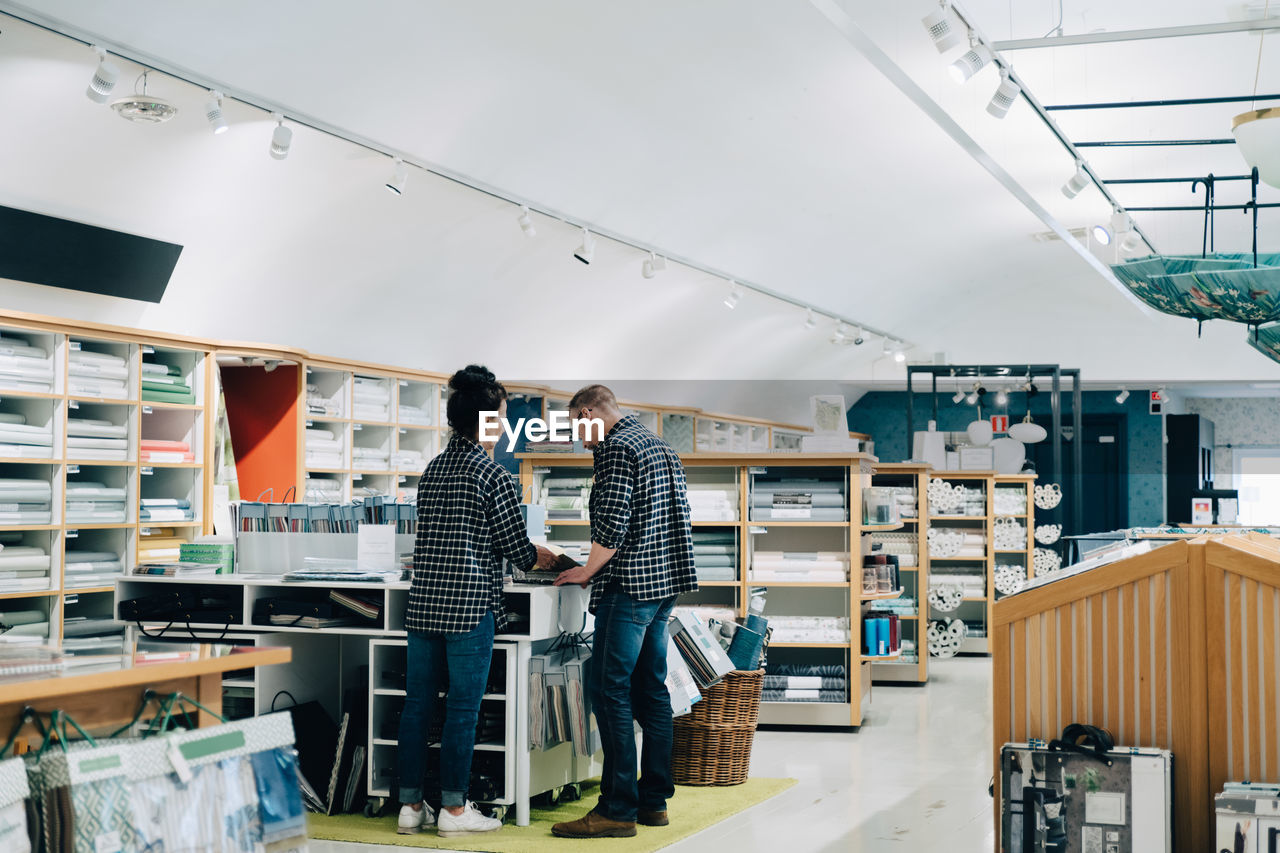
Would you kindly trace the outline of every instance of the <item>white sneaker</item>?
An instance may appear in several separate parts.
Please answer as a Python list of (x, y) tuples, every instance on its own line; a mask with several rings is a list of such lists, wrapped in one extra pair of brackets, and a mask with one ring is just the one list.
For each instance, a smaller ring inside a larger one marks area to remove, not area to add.
[(436, 824), (436, 814), (429, 805), (423, 802), (421, 810), (415, 810), (408, 804), (402, 805), (399, 815), (397, 833), (402, 834), (416, 834), (424, 827), (428, 827)]
[(462, 814), (456, 816), (443, 807), (440, 812), (437, 823), (439, 837), (459, 837), (468, 835), (495, 831), (501, 828), (502, 822), (494, 818), (485, 817), (477, 811), (473, 802), (467, 802)]

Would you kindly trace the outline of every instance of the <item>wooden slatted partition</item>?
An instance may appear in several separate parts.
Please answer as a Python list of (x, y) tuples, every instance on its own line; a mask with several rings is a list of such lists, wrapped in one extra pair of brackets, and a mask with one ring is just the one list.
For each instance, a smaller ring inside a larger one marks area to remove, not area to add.
[[(1086, 723), (1110, 729), (1119, 745), (1167, 748), (1174, 753), (1174, 817), (1175, 851), (1207, 850), (1209, 822), (1197, 819), (1209, 805), (1207, 758), (1204, 607), (1202, 587), (1203, 546), (1178, 541), (1129, 560), (1013, 596), (996, 604), (992, 625), (994, 680), (993, 768), (999, 768), (999, 750), (1004, 743), (1054, 739), (1069, 722)], [(999, 833), (999, 801), (994, 812)]]
[(1280, 782), (1280, 709), (1277, 705), (1276, 679), (1280, 671), (1280, 546), (1275, 540), (1234, 538), (1208, 544), (1205, 550), (1205, 596), (1208, 644), (1209, 788), (1217, 792), (1226, 781)]

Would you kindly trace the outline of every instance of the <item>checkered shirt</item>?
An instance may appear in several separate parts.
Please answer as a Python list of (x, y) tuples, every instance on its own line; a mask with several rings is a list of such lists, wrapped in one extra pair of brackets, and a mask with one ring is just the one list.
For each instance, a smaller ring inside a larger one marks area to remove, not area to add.
[(537, 555), (520, 512), (518, 491), (508, 472), (491, 459), (477, 443), (454, 433), (446, 449), (428, 464), (418, 486), (417, 501), (418, 511), (412, 582), (405, 615), (408, 630), (433, 633), (461, 633), (474, 629), (486, 612), (494, 612), (499, 630), (505, 623), (502, 557), (523, 571), (533, 566)]
[(640, 601), (659, 600), (698, 589), (695, 575), (691, 525), (684, 469), (674, 449), (631, 416), (623, 417), (594, 450), (594, 482), (589, 501), (592, 541), (618, 551), (593, 580), (590, 609), (594, 612), (606, 588), (616, 581), (624, 591)]

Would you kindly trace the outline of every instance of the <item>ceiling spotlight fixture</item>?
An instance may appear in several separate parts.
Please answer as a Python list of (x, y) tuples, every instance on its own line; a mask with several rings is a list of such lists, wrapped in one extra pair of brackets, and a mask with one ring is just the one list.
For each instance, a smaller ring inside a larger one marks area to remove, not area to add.
[(1102, 246), (1109, 246), (1112, 240), (1112, 232), (1106, 227), (1100, 224), (1096, 224), (1091, 229), (1091, 234), (1094, 240)]
[(531, 238), (536, 236), (536, 229), (531, 218), (530, 212), (527, 206), (521, 206), (519, 215), (517, 222), (525, 236)]
[(904, 349), (900, 346), (894, 349), (893, 358), (896, 363), (903, 363), (906, 359), (906, 354)]
[(1141, 236), (1135, 229), (1126, 235), (1121, 242), (1121, 250), (1127, 253), (1133, 253), (1138, 251), (1144, 241)]
[(949, 66), (949, 72), (956, 82), (962, 84), (969, 80), (992, 60), (992, 53), (986, 46), (980, 43), (976, 43), (964, 54)]
[(956, 391), (952, 398), (953, 403), (960, 404), (965, 398), (965, 393), (963, 389), (958, 386)]
[(1119, 394), (1115, 398), (1117, 404), (1123, 405), (1130, 395), (1130, 392), (1126, 388), (1122, 387)]
[(399, 196), (403, 194), (407, 184), (408, 174), (408, 165), (398, 157), (394, 159), (393, 175), (392, 179), (385, 184), (386, 189), (395, 195)]
[(743, 294), (743, 288), (734, 282), (729, 281), (730, 291), (723, 301), (724, 306), (732, 310), (737, 306)]
[(1085, 172), (1081, 161), (1077, 161), (1076, 166), (1076, 171), (1068, 181), (1062, 186), (1062, 192), (1067, 199), (1074, 199), (1089, 182), (1089, 178)]
[(815, 315), (812, 309), (808, 309), (806, 313), (806, 318), (804, 324), (804, 328), (807, 330), (812, 330), (816, 327), (817, 323)]
[(831, 339), (831, 343), (836, 344), (843, 343), (847, 336), (847, 328), (844, 322), (837, 322), (833, 335)]
[(940, 3), (940, 8), (924, 18), (923, 23), (939, 53), (945, 53), (949, 50), (964, 43), (966, 35), (966, 30), (952, 10), (949, 3), (945, 2)]
[(162, 123), (174, 117), (178, 111), (177, 107), (163, 98), (149, 95), (146, 90), (150, 69), (143, 71), (139, 79), (141, 90), (112, 102), (110, 107), (121, 117), (134, 123), (153, 124)]
[(965, 397), (965, 402), (970, 405), (977, 405), (979, 401), (981, 387), (975, 383), (972, 389)]
[(270, 148), (270, 157), (282, 161), (288, 157), (292, 140), (292, 130), (283, 124), (284, 118), (282, 114), (273, 113), (272, 117), (277, 123), (277, 127), (273, 130)]
[(864, 330), (860, 328), (855, 329), (851, 342), (853, 345), (858, 346), (862, 345), (865, 341)]
[(211, 90), (205, 107), (206, 117), (213, 133), (219, 135), (226, 132), (229, 126), (223, 113), (222, 106), (223, 94), (215, 90)]
[(575, 258), (584, 264), (588, 265), (593, 261), (596, 242), (594, 237), (585, 226), (582, 230), (583, 237), (582, 243), (574, 254)]
[(1012, 78), (1007, 70), (1001, 68), (1002, 81), (992, 97), (986, 109), (989, 114), (1001, 120), (1005, 117), (1016, 100), (1021, 90), (1019, 86)]
[(648, 256), (642, 263), (642, 276), (647, 279), (653, 278), (660, 272), (666, 270), (666, 259), (651, 251)]
[(99, 63), (86, 90), (86, 96), (96, 103), (105, 104), (116, 84), (119, 76), (119, 69), (115, 64), (109, 61), (106, 51), (95, 45), (93, 49), (99, 58)]
[(1243, 159), (1250, 167), (1259, 169), (1259, 180), (1273, 187), (1280, 187), (1280, 108), (1272, 107), (1254, 110), (1235, 116), (1232, 121), (1232, 131)]
[(1009, 402), (1008, 390), (1002, 388), (995, 393), (995, 404), (1000, 407), (1006, 407)]

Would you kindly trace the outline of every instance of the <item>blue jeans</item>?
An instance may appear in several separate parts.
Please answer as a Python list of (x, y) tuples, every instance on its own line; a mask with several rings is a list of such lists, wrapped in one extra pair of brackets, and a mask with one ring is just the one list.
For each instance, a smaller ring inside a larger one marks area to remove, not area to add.
[[(607, 591), (599, 602), (596, 614), (589, 687), (602, 741), (604, 757), (600, 799), (596, 810), (616, 821), (636, 821), (638, 809), (663, 811), (674, 791), (671, 773), (671, 755), (673, 739), (671, 701), (665, 682), (667, 673), (668, 619), (675, 599), (639, 602), (621, 589)], [(638, 768), (633, 719), (640, 724), (644, 736)]]
[(440, 688), (447, 677), (446, 715), (441, 739), (440, 782), (443, 807), (464, 807), (469, 784), (479, 711), (492, 660), (495, 620), (492, 613), (487, 613), (472, 631), (455, 634), (431, 634), (408, 631), (406, 697), (400, 723), (398, 757), (399, 797), (402, 804), (422, 801), (428, 730)]

